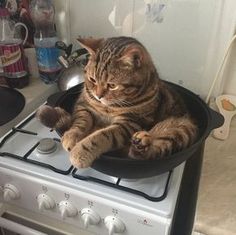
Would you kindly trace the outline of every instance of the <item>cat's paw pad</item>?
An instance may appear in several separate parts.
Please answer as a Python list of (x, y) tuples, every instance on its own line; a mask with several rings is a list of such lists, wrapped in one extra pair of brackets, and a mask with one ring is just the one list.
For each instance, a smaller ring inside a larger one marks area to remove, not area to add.
[(134, 134), (131, 141), (131, 144), (129, 152), (129, 156), (132, 158), (140, 158), (144, 157), (144, 156), (149, 150), (149, 148), (152, 142), (152, 137), (148, 132), (144, 131), (139, 131)]
[(152, 140), (152, 138), (150, 134), (148, 132), (144, 131), (138, 131), (140, 132), (136, 132), (133, 136), (131, 141), (133, 146), (138, 149), (144, 149), (151, 144)]
[(39, 107), (37, 111), (36, 112), (36, 118), (44, 125), (50, 128), (54, 128), (58, 119), (58, 115), (56, 109), (48, 105), (44, 105), (40, 107)]
[(74, 129), (72, 130), (66, 131), (63, 136), (61, 140), (62, 145), (65, 150), (69, 152), (73, 149), (76, 144), (82, 139), (82, 136), (80, 132), (79, 131), (79, 130)]
[(90, 167), (95, 159), (95, 157), (89, 152), (83, 149), (83, 147), (79, 144), (77, 144), (72, 150), (70, 154), (70, 160), (72, 165), (77, 168), (86, 168)]

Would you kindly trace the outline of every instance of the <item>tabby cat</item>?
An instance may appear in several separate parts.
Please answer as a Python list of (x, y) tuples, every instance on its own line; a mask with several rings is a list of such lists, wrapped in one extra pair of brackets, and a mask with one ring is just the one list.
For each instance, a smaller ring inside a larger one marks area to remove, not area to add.
[(94, 160), (104, 153), (113, 150), (124, 149), (130, 158), (140, 159), (151, 159), (162, 157), (185, 148), (193, 143), (196, 138), (198, 130), (197, 126), (190, 117), (184, 103), (179, 95), (170, 87), (160, 79), (151, 58), (149, 54), (142, 44), (135, 39), (130, 37), (116, 37), (105, 39), (78, 39), (82, 47), (86, 48), (91, 56), (85, 69), (85, 81), (83, 90), (76, 103), (72, 115), (68, 113), (60, 107), (53, 108), (49, 106), (43, 106), (37, 111), (37, 116), (43, 124), (51, 128), (59, 129), (63, 132), (62, 143), (64, 149), (70, 152), (70, 161), (75, 167), (84, 168), (91, 166)]

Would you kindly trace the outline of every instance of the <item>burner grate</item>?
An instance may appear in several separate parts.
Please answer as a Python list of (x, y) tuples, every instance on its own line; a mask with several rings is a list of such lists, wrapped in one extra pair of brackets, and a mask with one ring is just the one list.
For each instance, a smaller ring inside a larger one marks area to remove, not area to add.
[(114, 182), (110, 182), (102, 179), (100, 179), (97, 177), (89, 176), (85, 176), (78, 173), (78, 169), (75, 168), (72, 172), (72, 176), (80, 180), (96, 182), (97, 183), (104, 185), (131, 193), (145, 198), (149, 200), (154, 202), (158, 202), (164, 200), (166, 197), (168, 192), (168, 188), (170, 180), (172, 174), (172, 170), (168, 172), (168, 175), (166, 179), (165, 186), (163, 192), (160, 196), (152, 196), (139, 190), (134, 189), (130, 187), (122, 186), (121, 184), (122, 178), (118, 178), (112, 177), (116, 179)]
[[(8, 157), (12, 158), (29, 163), (46, 168), (58, 173), (65, 175), (66, 175), (70, 174), (73, 168), (74, 167), (70, 164), (67, 169), (58, 169), (60, 168), (47, 163), (33, 159), (32, 158), (32, 154), (36, 149), (40, 142), (38, 141), (24, 154), (21, 155), (9, 152), (10, 151), (4, 151), (4, 147), (10, 139), (14, 137), (17, 133), (20, 133), (26, 135), (36, 136), (39, 134), (35, 132), (30, 130), (24, 129), (29, 122), (35, 117), (35, 112), (19, 125), (17, 127), (13, 127), (11, 131), (4, 137), (0, 143), (0, 157)], [(56, 138), (51, 138), (56, 142), (60, 143), (60, 139)], [(2, 147), (3, 151), (1, 153), (1, 149)]]
[(31, 115), (24, 121), (16, 127), (13, 127), (11, 132), (6, 135), (2, 140), (0, 143), (0, 148), (5, 144), (8, 139), (14, 135), (18, 130), (18, 132), (22, 131), (20, 132), (25, 132), (29, 134), (36, 135), (37, 135), (37, 133), (23, 130), (21, 128), (25, 125), (31, 120), (35, 117), (35, 113), (34, 113)]

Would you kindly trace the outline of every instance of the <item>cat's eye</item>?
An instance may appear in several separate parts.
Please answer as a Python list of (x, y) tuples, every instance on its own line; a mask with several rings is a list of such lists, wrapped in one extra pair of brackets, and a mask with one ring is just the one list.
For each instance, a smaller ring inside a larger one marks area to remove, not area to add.
[(88, 80), (93, 83), (96, 83), (96, 80), (92, 77), (88, 77)]
[(109, 83), (108, 86), (108, 87), (110, 90), (114, 90), (118, 89), (118, 85), (117, 85), (113, 83)]

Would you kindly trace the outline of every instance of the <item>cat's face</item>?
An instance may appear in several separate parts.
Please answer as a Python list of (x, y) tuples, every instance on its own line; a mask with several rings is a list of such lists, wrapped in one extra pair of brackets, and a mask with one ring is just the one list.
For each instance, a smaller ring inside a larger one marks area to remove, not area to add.
[(112, 38), (105, 40), (88, 39), (80, 43), (90, 52), (90, 59), (85, 69), (85, 85), (88, 93), (92, 96), (99, 102), (106, 106), (117, 106), (122, 107), (131, 105), (133, 100), (139, 96), (145, 85), (145, 80), (147, 71), (147, 63), (144, 63), (144, 59), (147, 57), (145, 49), (134, 39), (122, 37), (123, 38)]

